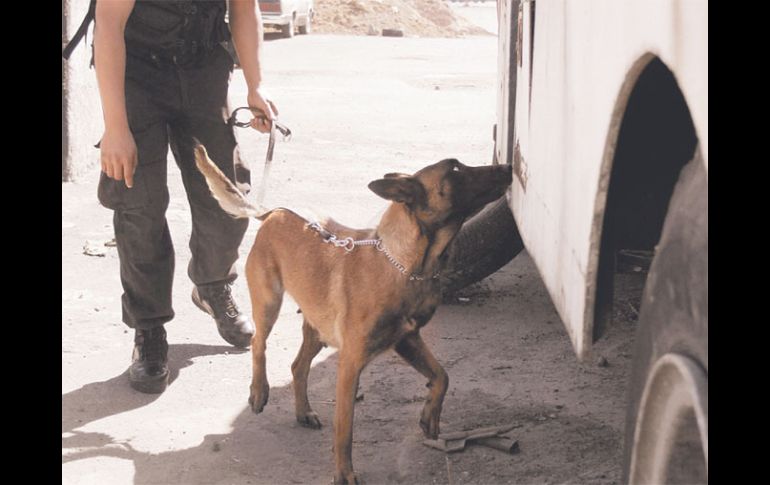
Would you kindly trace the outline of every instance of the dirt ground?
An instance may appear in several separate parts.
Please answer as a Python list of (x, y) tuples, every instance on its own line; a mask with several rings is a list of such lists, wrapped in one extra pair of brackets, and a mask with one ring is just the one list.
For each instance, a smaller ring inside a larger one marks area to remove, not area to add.
[[(168, 324), (171, 385), (163, 395), (146, 395), (130, 390), (125, 372), (130, 362), (133, 335), (120, 321), (120, 288), (116, 248), (103, 245), (112, 238), (111, 213), (96, 203), (97, 168), (91, 177), (62, 186), (62, 482), (68, 484), (243, 484), (330, 483), (333, 471), (331, 447), (336, 353), (326, 348), (316, 358), (310, 375), (309, 396), (325, 427), (316, 432), (295, 423), (289, 368), (301, 340), (301, 319), (293, 300), (287, 298), (268, 344), (269, 403), (261, 415), (253, 415), (247, 407), (250, 361), (249, 351), (237, 351), (220, 339), (212, 321), (190, 302), (191, 283), (186, 276), (190, 219), (177, 167), (169, 161), (169, 179), (172, 201), (167, 214), (177, 254), (174, 295), (176, 319)], [(578, 364), (565, 331), (530, 258), (524, 252), (498, 273), (465, 291), (454, 304), (442, 305), (422, 335), (451, 377), (441, 422), (443, 432), (506, 424), (517, 426), (508, 434), (519, 441), (520, 453), (512, 455), (474, 445), (452, 456), (424, 446), (417, 422), (426, 390), (424, 379), (391, 352), (379, 357), (363, 372), (354, 425), (354, 465), (367, 484), (619, 483), (624, 404), (635, 316), (634, 301), (620, 301), (617, 320), (595, 347), (595, 356)], [(496, 37), (490, 35), (456, 39), (367, 37), (312, 35), (265, 43), (266, 82), (280, 109), (281, 119), (295, 132), (291, 142), (278, 142), (265, 205), (317, 209), (353, 226), (372, 226), (386, 204), (366, 189), (366, 183), (391, 171), (411, 172), (445, 157), (455, 157), (471, 165), (490, 163), (495, 106)], [(254, 132), (241, 132), (242, 155), (252, 162), (254, 183), (261, 181), (266, 138)], [(245, 85), (238, 71), (230, 92), (236, 106), (245, 103)], [(620, 299), (639, 287), (638, 273), (621, 277)], [(252, 223), (240, 252), (245, 257), (258, 226)], [(244, 280), (234, 289), (244, 308), (249, 309)], [(86, 244), (105, 254), (101, 257), (84, 255)]]
[(407, 36), (434, 37), (455, 37), (465, 35), (476, 35), (487, 34), (485, 30), (463, 16), (455, 13), (455, 8), (443, 0), (316, 0), (315, 5), (315, 15), (313, 27), (317, 33), (379, 35), (383, 29), (399, 29)]

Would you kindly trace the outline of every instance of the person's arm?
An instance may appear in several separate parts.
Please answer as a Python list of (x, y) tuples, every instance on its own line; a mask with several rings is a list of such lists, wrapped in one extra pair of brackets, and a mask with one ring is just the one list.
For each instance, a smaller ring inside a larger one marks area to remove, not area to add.
[[(250, 107), (257, 108), (263, 111), (271, 121), (277, 115), (278, 111), (272, 101), (268, 100), (261, 88), (262, 79), (261, 62), (261, 45), (263, 41), (263, 30), (261, 14), (256, 0), (229, 0), (229, 21), (232, 38), (248, 88), (247, 102)], [(252, 123), (253, 127), (262, 132), (268, 132), (270, 128), (270, 122), (262, 119), (256, 119)]]
[(96, 6), (94, 36), (94, 62), (102, 105), (105, 129), (100, 145), (102, 169), (108, 177), (118, 180), (124, 180), (128, 188), (133, 187), (133, 177), (137, 162), (137, 149), (129, 127), (126, 109), (125, 92), (125, 80), (126, 50), (124, 36), (124, 31), (127, 20), (134, 6), (134, 0), (124, 1), (99, 1)]

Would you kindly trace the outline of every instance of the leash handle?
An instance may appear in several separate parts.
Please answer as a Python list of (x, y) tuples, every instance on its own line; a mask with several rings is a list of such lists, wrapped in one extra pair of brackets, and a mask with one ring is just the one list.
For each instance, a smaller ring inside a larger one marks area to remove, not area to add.
[[(274, 119), (270, 122), (270, 128), (268, 144), (262, 178), (257, 194), (256, 201), (258, 206), (262, 207), (266, 191), (267, 185), (272, 161), (277, 130), (283, 135), (285, 141), (289, 141), (291, 137), (291, 129)], [(232, 113), (227, 122), (228, 126), (233, 126), (241, 128), (250, 128), (252, 120), (258, 118), (269, 121), (265, 112), (259, 109), (246, 106), (237, 108)], [(255, 117), (251, 120), (247, 121), (237, 121), (237, 113), (243, 110), (247, 110)]]
[[(247, 128), (251, 126), (251, 120), (247, 121), (237, 121), (237, 113), (243, 110), (247, 110), (254, 115), (254, 119), (258, 118), (269, 121), (266, 114), (261, 109), (244, 106), (235, 109), (227, 121), (228, 125), (243, 128)], [(274, 119), (270, 124), (284, 136), (284, 141), (288, 141), (291, 137), (292, 134), (290, 129), (285, 125)]]

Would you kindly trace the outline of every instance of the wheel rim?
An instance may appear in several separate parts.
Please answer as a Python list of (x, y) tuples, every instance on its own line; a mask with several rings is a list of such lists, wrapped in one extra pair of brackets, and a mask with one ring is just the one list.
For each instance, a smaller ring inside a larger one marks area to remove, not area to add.
[(708, 376), (692, 358), (679, 354), (669, 352), (656, 361), (649, 374), (642, 396), (636, 421), (629, 477), (630, 484), (657, 484), (683, 480), (691, 483), (708, 480)]

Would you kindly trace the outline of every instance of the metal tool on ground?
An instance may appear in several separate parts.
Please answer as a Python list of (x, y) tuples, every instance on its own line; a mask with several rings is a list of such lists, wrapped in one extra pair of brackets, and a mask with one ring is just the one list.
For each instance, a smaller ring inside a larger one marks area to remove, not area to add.
[[(261, 183), (257, 196), (257, 205), (261, 207), (264, 199), (273, 155), (276, 135), (276, 131), (280, 131), (284, 138), (284, 141), (289, 141), (292, 135), (291, 130), (276, 119), (272, 119), (268, 145)], [(250, 127), (253, 119), (259, 118), (267, 120), (267, 115), (261, 110), (257, 108), (245, 107), (239, 107), (233, 111), (230, 117), (227, 121), (228, 125), (244, 128)], [(252, 119), (240, 119), (243, 115), (238, 116), (238, 112), (249, 113), (252, 115)]]
[(440, 434), (437, 439), (427, 439), (423, 441), (424, 445), (441, 450), (448, 453), (463, 451), (468, 443), (474, 443), (503, 451), (512, 454), (518, 452), (518, 441), (501, 435), (519, 426), (517, 425), (507, 425), (503, 426), (480, 428), (472, 430)]

